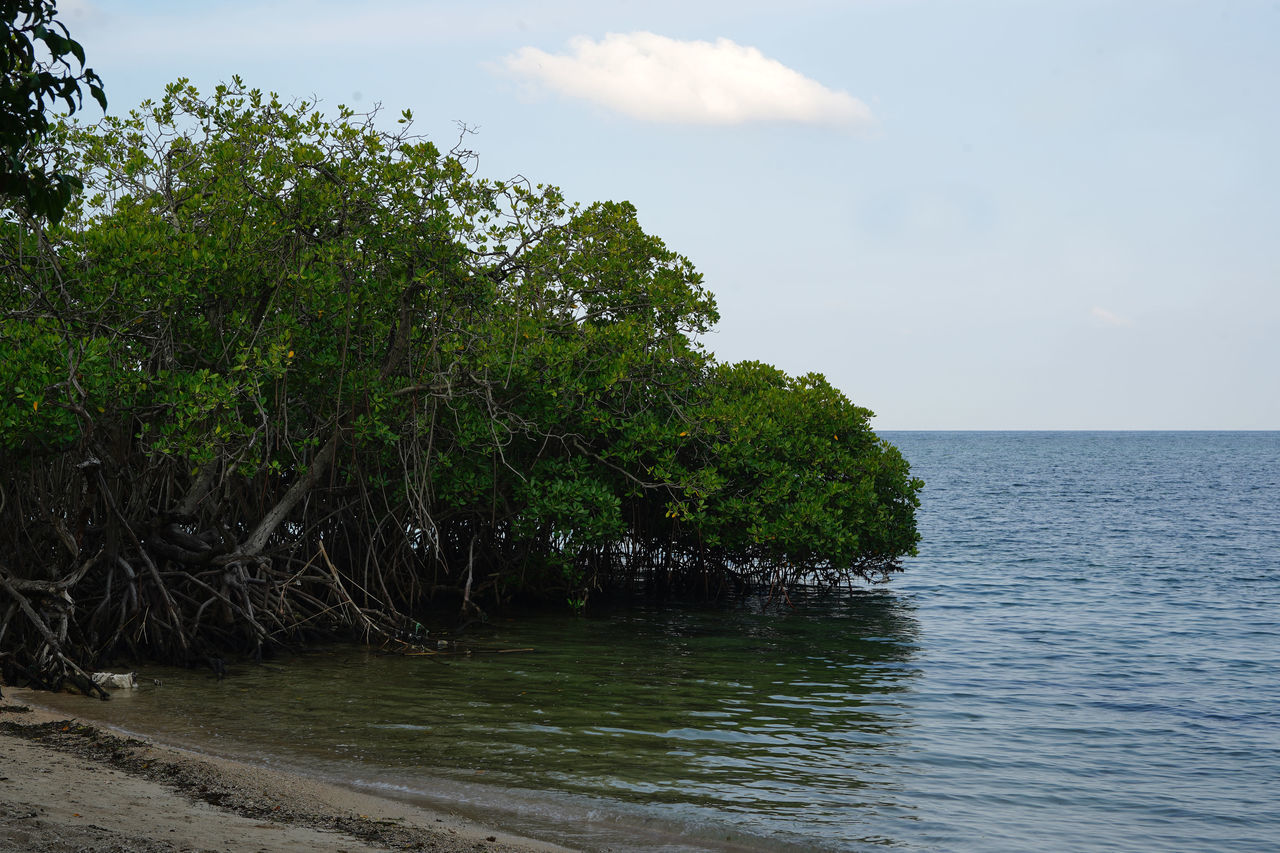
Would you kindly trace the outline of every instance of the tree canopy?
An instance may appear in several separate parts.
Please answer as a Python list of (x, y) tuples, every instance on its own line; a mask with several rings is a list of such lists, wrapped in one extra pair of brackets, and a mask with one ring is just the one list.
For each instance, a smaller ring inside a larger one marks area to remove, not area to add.
[(0, 244), (0, 389), (0, 611), (0, 665), (31, 678), (79, 677), (97, 659), (123, 653), (190, 661), (232, 649), (258, 650), (333, 633), (410, 638), (420, 610), (442, 600), (475, 612), (521, 598), (583, 603), (593, 591), (640, 588), (674, 594), (885, 578), (915, 546), (919, 483), (897, 451), (870, 430), (869, 415), (816, 374), (794, 378), (762, 363), (719, 364), (698, 341), (718, 320), (714, 301), (691, 262), (642, 229), (630, 203), (571, 204), (552, 186), (479, 177), (464, 138), (449, 152), (414, 134), (407, 111), (395, 125), (342, 108), (328, 119), (312, 103), (283, 101), (234, 81), (205, 97), (181, 80), (127, 117), (55, 130), (56, 167), (87, 188), (47, 232), (6, 222)]
[(75, 175), (47, 168), (48, 151), (41, 146), (50, 127), (49, 110), (61, 106), (72, 114), (83, 105), (82, 84), (105, 111), (107, 102), (98, 74), (85, 66), (86, 56), (80, 44), (70, 37), (67, 27), (55, 18), (56, 10), (54, 0), (0, 0), (0, 198), (9, 206), (16, 205), (29, 214), (47, 217), (56, 224), (72, 197), (83, 187)]

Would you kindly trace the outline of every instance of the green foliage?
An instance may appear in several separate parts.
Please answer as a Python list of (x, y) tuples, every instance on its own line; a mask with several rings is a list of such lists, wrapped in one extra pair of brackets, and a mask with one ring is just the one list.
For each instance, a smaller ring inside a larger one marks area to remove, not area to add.
[(885, 572), (902, 554), (914, 554), (918, 536), (913, 519), (922, 482), (910, 477), (908, 465), (895, 448), (876, 437), (869, 427), (870, 411), (854, 405), (816, 373), (794, 379), (765, 364), (747, 362), (719, 366), (696, 410), (702, 471), (715, 471), (713, 486), (696, 491), (695, 497), (679, 515), (700, 540), (729, 562), (753, 561), (774, 567), (790, 580), (816, 574), (837, 578), (851, 570), (868, 577)]
[[(6, 510), (5, 527), (28, 532), (0, 544), (33, 565), (76, 559), (82, 543), (101, 542), (110, 569), (184, 580), (182, 589), (121, 600), (120, 581), (89, 572), (103, 598), (89, 628), (106, 636), (182, 630), (184, 650), (219, 631), (210, 614), (251, 627), (259, 642), (342, 616), (367, 630), (368, 613), (409, 612), (441, 594), (500, 601), (519, 595), (585, 604), (591, 590), (637, 584), (686, 589), (880, 579), (915, 549), (919, 482), (899, 454), (870, 431), (869, 416), (816, 374), (795, 378), (762, 364), (718, 365), (697, 341), (718, 319), (714, 302), (690, 261), (642, 230), (630, 203), (568, 204), (555, 187), (479, 178), (472, 154), (459, 146), (447, 152), (411, 133), (411, 115), (387, 131), (377, 117), (340, 108), (333, 118), (235, 81), (205, 97), (182, 80), (129, 115), (54, 131), (65, 169), (87, 188), (58, 226), (36, 236), (10, 223), (1, 232), (0, 352), (0, 443), (5, 477), (31, 484)], [(254, 567), (241, 596), (210, 592), (209, 566)], [(210, 544), (165, 545), (175, 523)], [(262, 607), (281, 623), (267, 632)]]
[[(105, 111), (107, 101), (98, 75), (85, 65), (85, 52), (61, 22), (55, 19), (56, 8), (53, 0), (3, 0), (0, 4), (0, 195), (7, 205), (18, 205), (23, 211), (58, 223), (73, 195), (83, 187), (77, 177), (45, 166), (49, 152), (40, 150), (40, 144), (50, 129), (49, 110), (62, 106), (71, 114), (82, 106), (82, 84)], [(71, 59), (77, 63), (79, 70), (72, 66)]]

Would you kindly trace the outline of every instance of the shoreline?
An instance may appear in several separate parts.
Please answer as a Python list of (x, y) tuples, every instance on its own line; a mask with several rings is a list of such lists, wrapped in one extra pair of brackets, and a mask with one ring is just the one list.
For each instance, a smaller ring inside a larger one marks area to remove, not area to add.
[(109, 849), (116, 853), (158, 853), (255, 850), (264, 853), (299, 853), (303, 851), (360, 853), (376, 850), (429, 850), (444, 853), (487, 851), (502, 853), (564, 853), (567, 848), (479, 824), (458, 815), (361, 792), (292, 773), (188, 751), (178, 747), (119, 734), (102, 725), (43, 708), (37, 691), (5, 686), (0, 713), (0, 850), (25, 850), (40, 853), (67, 853), (88, 849)]

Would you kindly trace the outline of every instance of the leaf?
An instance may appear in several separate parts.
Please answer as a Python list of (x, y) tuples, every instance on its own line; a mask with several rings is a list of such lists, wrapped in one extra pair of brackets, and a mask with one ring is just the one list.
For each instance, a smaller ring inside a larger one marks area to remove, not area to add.
[(77, 41), (68, 38), (64, 40), (64, 45), (77, 59), (82, 68), (86, 60), (83, 48)]

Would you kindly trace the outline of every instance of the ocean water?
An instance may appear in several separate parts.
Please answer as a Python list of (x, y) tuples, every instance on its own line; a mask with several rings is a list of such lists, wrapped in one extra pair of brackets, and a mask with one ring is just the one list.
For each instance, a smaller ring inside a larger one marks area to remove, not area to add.
[(891, 435), (928, 483), (921, 555), (894, 591), (915, 603), (921, 630), (916, 660), (921, 672), (910, 703), (918, 724), (901, 778), (923, 821), (906, 846), (962, 850), (1267, 850), (1280, 844), (1280, 609), (1280, 433), (931, 433)]
[(471, 656), (401, 658), (350, 648), (237, 671), (223, 683), (183, 670), (144, 670), (144, 688), (108, 703), (60, 698), (65, 709), (197, 748), (278, 765), (394, 796), (456, 809), (537, 836), (599, 850), (1272, 851), (1280, 845), (1280, 433), (929, 433), (888, 433), (924, 480), (920, 554), (887, 586), (779, 603), (751, 600), (715, 608), (624, 609), (582, 617), (534, 616), (498, 620), (477, 637)]

